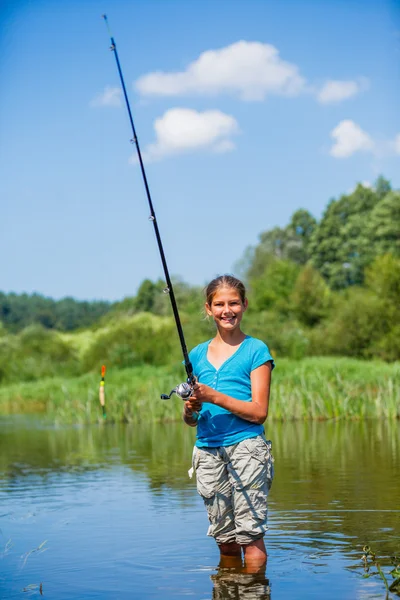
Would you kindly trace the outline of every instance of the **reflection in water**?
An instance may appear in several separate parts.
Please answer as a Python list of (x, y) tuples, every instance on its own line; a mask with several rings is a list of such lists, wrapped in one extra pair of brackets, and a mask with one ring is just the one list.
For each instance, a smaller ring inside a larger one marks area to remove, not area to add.
[(217, 573), (211, 576), (214, 585), (213, 589), (212, 600), (271, 600), (271, 591), (269, 579), (266, 576), (266, 564), (257, 569), (242, 564), (241, 558), (230, 559), (230, 564), (222, 559), (218, 569)]

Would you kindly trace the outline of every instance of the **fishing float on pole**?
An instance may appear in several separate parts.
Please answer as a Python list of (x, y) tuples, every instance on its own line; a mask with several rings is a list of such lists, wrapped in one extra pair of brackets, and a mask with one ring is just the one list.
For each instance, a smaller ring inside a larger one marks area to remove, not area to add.
[(102, 408), (103, 418), (106, 419), (105, 397), (105, 380), (106, 366), (102, 364), (101, 371), (101, 379), (99, 389), (99, 401)]
[(192, 395), (195, 378), (193, 374), (193, 368), (190, 361), (175, 297), (172, 283), (170, 277), (159, 230), (147, 180), (139, 144), (124, 80), (119, 59), (115, 41), (110, 29), (107, 17), (105, 14), (101, 16), (104, 20), (110, 37), (111, 44), (110, 49), (114, 54), (126, 106), (133, 135), (131, 143), (135, 144), (150, 211), (149, 219), (153, 224), (164, 273), (167, 287), (163, 291), (169, 295), (184, 360), (184, 364), (187, 376), (187, 381), (182, 383), (177, 386), (168, 394), (162, 394), (160, 399), (169, 399), (174, 392), (184, 400), (188, 399)]

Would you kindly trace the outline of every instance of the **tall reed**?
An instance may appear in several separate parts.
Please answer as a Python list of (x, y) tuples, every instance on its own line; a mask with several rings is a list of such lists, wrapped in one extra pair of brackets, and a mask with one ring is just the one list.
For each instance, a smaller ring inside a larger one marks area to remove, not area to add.
[[(277, 361), (277, 368), (273, 371), (269, 419), (288, 420), (329, 419), (400, 418), (400, 364), (341, 358), (307, 358), (299, 361), (283, 359)], [(160, 394), (168, 392), (185, 378), (183, 366), (172, 367), (143, 366), (118, 370), (108, 369), (106, 381), (106, 408), (108, 421), (129, 422), (151, 421), (156, 422), (181, 419), (182, 401), (174, 395), (169, 401), (160, 401)], [(41, 412), (48, 420), (57, 423), (90, 423), (103, 421), (98, 398), (99, 376), (92, 373), (74, 378), (50, 378), (35, 382), (8, 385), (0, 388), (0, 414)]]

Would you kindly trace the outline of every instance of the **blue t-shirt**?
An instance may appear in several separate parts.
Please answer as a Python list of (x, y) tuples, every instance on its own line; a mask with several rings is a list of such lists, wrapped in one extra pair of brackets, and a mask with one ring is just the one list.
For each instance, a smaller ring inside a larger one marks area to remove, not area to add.
[[(194, 373), (198, 381), (224, 394), (245, 402), (251, 402), (251, 382), (250, 375), (252, 371), (268, 361), (272, 361), (272, 368), (274, 368), (274, 362), (268, 348), (264, 342), (247, 335), (244, 340), (233, 355), (231, 356), (217, 369), (207, 360), (207, 352), (211, 339), (195, 347), (189, 354)], [(201, 447), (215, 447), (232, 445), (249, 438), (255, 437), (264, 431), (263, 425), (250, 422), (239, 417), (227, 410), (211, 403), (203, 403), (198, 420), (196, 446)]]

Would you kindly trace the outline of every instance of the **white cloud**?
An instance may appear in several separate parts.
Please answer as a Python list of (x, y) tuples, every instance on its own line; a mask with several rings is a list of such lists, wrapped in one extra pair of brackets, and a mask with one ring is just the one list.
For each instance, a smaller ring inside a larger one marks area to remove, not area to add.
[(396, 154), (400, 154), (400, 132), (396, 137), (394, 141), (394, 150)]
[[(217, 110), (201, 112), (185, 108), (174, 108), (169, 110), (161, 117), (155, 121), (154, 126), (156, 137), (156, 141), (148, 146), (143, 154), (146, 160), (156, 160), (168, 155), (184, 153), (205, 149), (220, 153), (230, 151), (235, 147), (231, 137), (239, 132), (237, 121), (231, 116)], [(130, 162), (136, 162), (135, 156)]]
[(337, 158), (346, 158), (359, 151), (369, 151), (373, 149), (374, 145), (372, 138), (355, 123), (351, 120), (342, 120), (331, 132), (331, 136), (335, 141), (335, 142), (330, 151), (331, 155)]
[(360, 78), (357, 80), (344, 81), (336, 80), (328, 80), (319, 91), (317, 95), (317, 99), (321, 104), (337, 103), (352, 97), (366, 89), (369, 84), (367, 78)]
[(121, 88), (115, 87), (110, 87), (108, 86), (92, 100), (90, 104), (93, 107), (120, 107), (122, 103), (121, 100), (122, 93)]
[(242, 100), (252, 101), (263, 100), (268, 94), (275, 94), (289, 96), (297, 95), (305, 89), (305, 80), (301, 77), (297, 66), (281, 59), (278, 51), (274, 46), (257, 42), (239, 41), (233, 44), (217, 50), (209, 50), (204, 52), (182, 72), (153, 72), (139, 78), (136, 83), (136, 88), (142, 95), (176, 96), (186, 94), (199, 94), (214, 95), (222, 93), (229, 93), (239, 96)]

